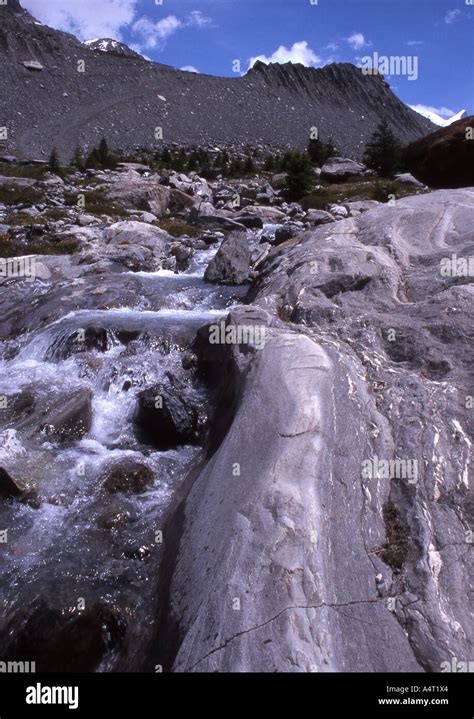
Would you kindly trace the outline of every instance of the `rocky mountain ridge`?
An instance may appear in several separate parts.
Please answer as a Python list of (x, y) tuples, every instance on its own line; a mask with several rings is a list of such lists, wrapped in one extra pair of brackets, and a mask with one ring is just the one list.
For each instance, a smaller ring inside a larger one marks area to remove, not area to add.
[[(64, 160), (69, 159), (78, 144), (87, 148), (96, 144), (104, 134), (112, 148), (159, 147), (166, 143), (199, 144), (226, 142), (306, 147), (312, 127), (317, 127), (322, 139), (332, 136), (342, 155), (360, 158), (366, 143), (381, 118), (385, 116), (401, 141), (408, 143), (431, 132), (435, 126), (399, 101), (381, 76), (363, 76), (359, 69), (349, 64), (334, 64), (318, 69), (306, 68), (300, 65), (265, 65), (258, 63), (245, 75), (231, 78), (201, 75), (182, 71), (140, 58), (95, 51), (70, 35), (37, 23), (16, 1), (0, 8), (0, 59), (4, 68), (4, 78), (0, 91), (0, 126), (8, 129), (2, 150), (23, 157), (47, 157), (55, 144)], [(32, 61), (42, 66), (35, 69), (24, 65)]]

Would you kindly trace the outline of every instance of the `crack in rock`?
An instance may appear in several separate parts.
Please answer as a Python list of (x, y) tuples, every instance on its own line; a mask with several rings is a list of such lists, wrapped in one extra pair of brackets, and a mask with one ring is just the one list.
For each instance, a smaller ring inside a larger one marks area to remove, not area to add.
[(381, 599), (379, 597), (374, 599), (360, 600), (343, 603), (328, 603), (324, 602), (317, 605), (298, 605), (286, 607), (281, 610), (274, 616), (260, 624), (241, 631), (225, 640), (223, 644), (213, 649), (200, 659), (191, 667), (189, 671), (193, 671), (198, 665), (214, 654), (227, 647), (228, 644), (239, 637), (262, 628), (274, 621), (287, 611), (291, 610), (306, 609), (332, 608), (337, 609), (362, 604), (380, 603)]

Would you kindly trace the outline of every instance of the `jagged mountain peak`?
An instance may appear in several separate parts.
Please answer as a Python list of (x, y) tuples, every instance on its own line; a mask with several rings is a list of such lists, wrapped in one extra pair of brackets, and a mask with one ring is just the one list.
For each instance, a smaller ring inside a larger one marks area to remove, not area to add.
[(124, 57), (131, 57), (144, 59), (141, 55), (133, 50), (126, 44), (111, 38), (99, 38), (85, 41), (84, 44), (91, 49), (102, 52), (110, 53), (116, 55)]

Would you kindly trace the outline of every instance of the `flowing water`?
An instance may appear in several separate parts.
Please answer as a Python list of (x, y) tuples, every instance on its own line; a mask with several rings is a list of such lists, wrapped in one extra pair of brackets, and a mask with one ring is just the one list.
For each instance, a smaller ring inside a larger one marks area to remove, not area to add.
[[(57, 318), (17, 337), (14, 354), (5, 350), (0, 365), (0, 396), (29, 392), (39, 404), (89, 389), (92, 394), (92, 427), (80, 440), (60, 443), (46, 433), (30, 442), (21, 432), (4, 424), (0, 429), (0, 463), (34, 486), (37, 502), (1, 501), (0, 530), (8, 529), (7, 541), (0, 545), (2, 569), (0, 600), (4, 626), (14, 627), (9, 640), (0, 647), (27, 661), (37, 659), (39, 672), (52, 653), (72, 652), (64, 667), (103, 671), (140, 669), (147, 640), (151, 637), (156, 606), (159, 561), (162, 549), (160, 531), (173, 495), (201, 454), (201, 447), (189, 445), (163, 452), (138, 441), (133, 420), (139, 392), (171, 376), (183, 375), (182, 360), (200, 326), (225, 314), (229, 307), (244, 296), (246, 290), (207, 285), (203, 279), (204, 270), (216, 249), (196, 253), (192, 264), (186, 272), (127, 273), (112, 275), (109, 282), (134, 284), (132, 305), (107, 308), (91, 308), (68, 311), (67, 302), (55, 313)], [(106, 467), (133, 458), (153, 470), (154, 484), (141, 494), (107, 493), (99, 479)], [(73, 339), (88, 327), (101, 328), (101, 346), (76, 351)], [(87, 616), (79, 626), (76, 650), (70, 639), (61, 639), (62, 621)], [(187, 389), (206, 406), (206, 389), (194, 378)], [(43, 298), (51, 290), (47, 282), (24, 289)], [(99, 650), (93, 645), (95, 632), (100, 634)], [(90, 288), (97, 287), (97, 281), (91, 279)], [(79, 635), (91, 633), (90, 641)], [(90, 657), (74, 656), (80, 651)]]

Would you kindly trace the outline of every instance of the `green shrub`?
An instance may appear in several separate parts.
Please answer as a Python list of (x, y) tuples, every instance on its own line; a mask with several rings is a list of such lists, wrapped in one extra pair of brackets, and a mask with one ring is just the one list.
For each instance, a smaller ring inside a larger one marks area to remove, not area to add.
[(398, 511), (393, 502), (386, 502), (383, 507), (383, 515), (386, 531), (386, 543), (380, 553), (381, 559), (394, 569), (400, 571), (405, 563), (408, 552), (408, 531), (401, 523)]

